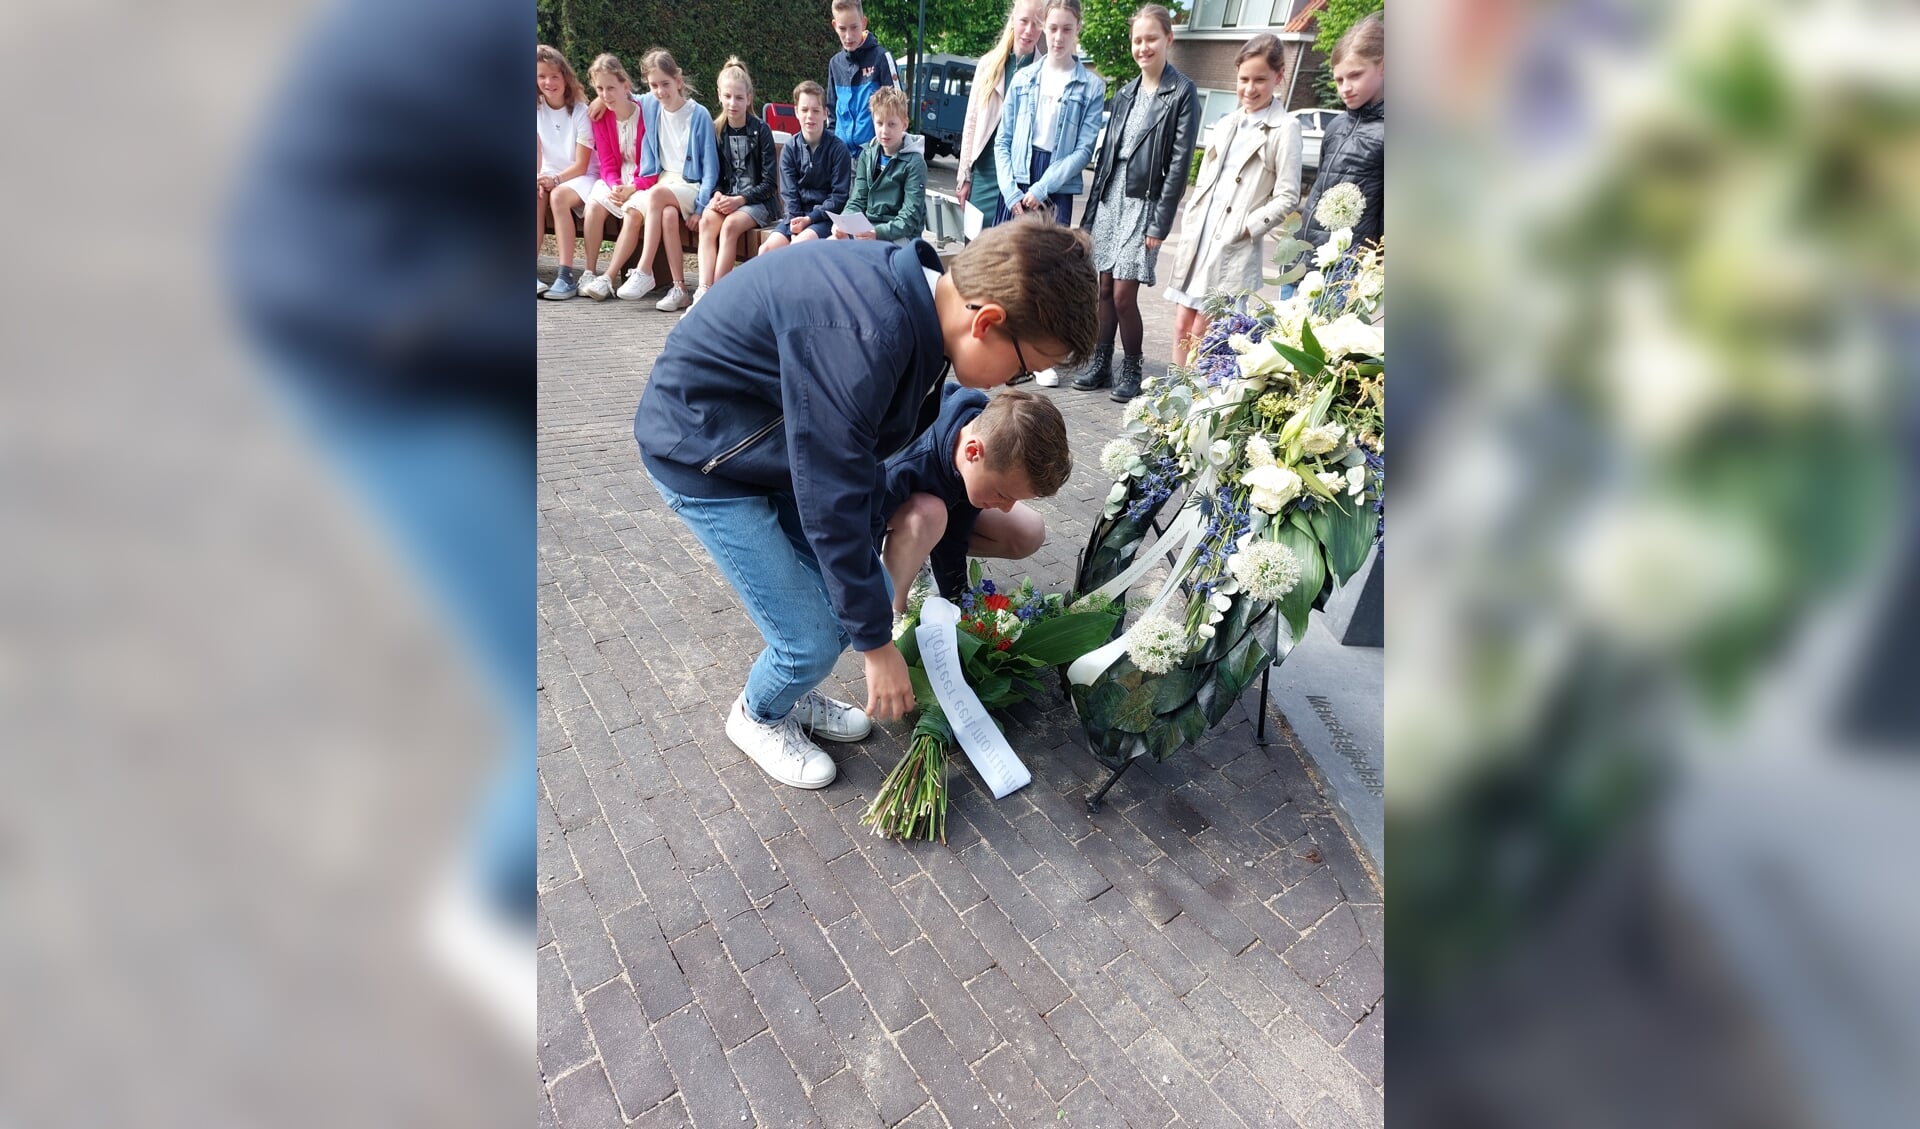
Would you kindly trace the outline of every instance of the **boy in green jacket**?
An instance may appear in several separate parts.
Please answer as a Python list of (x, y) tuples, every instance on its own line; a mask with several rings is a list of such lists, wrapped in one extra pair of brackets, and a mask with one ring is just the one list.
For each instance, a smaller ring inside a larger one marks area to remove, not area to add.
[[(905, 94), (896, 87), (883, 87), (872, 94), (868, 103), (875, 130), (874, 142), (860, 151), (846, 212), (862, 213), (874, 229), (852, 237), (883, 240), (903, 244), (920, 237), (926, 222), (924, 138), (907, 135), (908, 106)], [(834, 238), (850, 237), (836, 228)]]

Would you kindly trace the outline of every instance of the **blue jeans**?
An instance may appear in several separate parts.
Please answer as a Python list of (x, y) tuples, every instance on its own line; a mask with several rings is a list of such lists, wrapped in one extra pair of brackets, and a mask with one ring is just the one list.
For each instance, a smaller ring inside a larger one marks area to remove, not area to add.
[(536, 621), (526, 606), (535, 578), (533, 547), (526, 518), (535, 507), (534, 436), (524, 420), (480, 405), (447, 400), (413, 405), (352, 395), (322, 376), (297, 376), (283, 382), (290, 408), (375, 510), (491, 684), (504, 747), (486, 754), (495, 760), (491, 783), (471, 826), (469, 865), (495, 906), (531, 924), (536, 910), (535, 808), (538, 790), (535, 756)]
[(803, 696), (827, 677), (850, 641), (833, 610), (819, 565), (807, 541), (793, 500), (783, 495), (714, 499), (685, 496), (654, 479), (661, 496), (699, 540), (732, 586), (767, 645), (751, 667), (745, 690), (745, 709), (751, 717), (767, 725), (780, 721)]

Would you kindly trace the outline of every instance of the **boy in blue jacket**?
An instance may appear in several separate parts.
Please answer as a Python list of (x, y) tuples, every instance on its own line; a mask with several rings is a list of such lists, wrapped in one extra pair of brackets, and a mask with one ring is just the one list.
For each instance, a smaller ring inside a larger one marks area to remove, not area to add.
[(833, 27), (843, 49), (829, 60), (827, 94), (828, 128), (836, 134), (855, 158), (874, 136), (874, 126), (869, 106), (870, 97), (880, 88), (898, 86), (898, 81), (890, 57), (868, 30), (868, 23), (860, 0), (834, 0), (832, 5)]
[(994, 396), (949, 381), (943, 392), (941, 411), (934, 425), (887, 462), (884, 510), (889, 516), (882, 558), (893, 586), (896, 623), (907, 607), (910, 584), (925, 562), (941, 595), (955, 599), (964, 588), (968, 557), (1020, 560), (1038, 551), (1047, 537), (1044, 520), (1023, 501), (1055, 495), (1072, 473), (1070, 442), (1061, 413), (1050, 398), (1017, 389), (1006, 389)]
[[(966, 247), (945, 274), (931, 247), (858, 240), (829, 240), (805, 254), (753, 258), (672, 329), (653, 367), (636, 414), (635, 433), (643, 464), (668, 505), (707, 549), (766, 641), (726, 719), (727, 735), (774, 779), (794, 787), (822, 788), (837, 775), (833, 760), (809, 738), (860, 741), (871, 729), (870, 717), (897, 718), (914, 705), (904, 660), (891, 641), (891, 589), (876, 547), (885, 517), (885, 461), (935, 422), (946, 372), (967, 388), (994, 388), (1038, 367), (1066, 364), (1090, 352), (1097, 333), (1096, 282), (1089, 239), (1080, 231), (1036, 219), (993, 227)], [(816, 689), (849, 644), (861, 653), (868, 693), (864, 709), (826, 697)]]
[(818, 83), (803, 81), (793, 90), (795, 113), (801, 127), (800, 134), (785, 146), (780, 157), (780, 185), (787, 218), (782, 226), (776, 228), (759, 250), (763, 254), (797, 242), (830, 237), (832, 227), (826, 213), (844, 211), (851, 191), (853, 164), (845, 144), (826, 130), (825, 93)]

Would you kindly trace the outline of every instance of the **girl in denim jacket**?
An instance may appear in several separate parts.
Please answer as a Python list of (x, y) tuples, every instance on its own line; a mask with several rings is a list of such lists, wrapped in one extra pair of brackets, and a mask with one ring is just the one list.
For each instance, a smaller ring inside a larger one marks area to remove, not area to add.
[(1016, 75), (1010, 87), (995, 141), (995, 161), (1002, 201), (994, 222), (1049, 208), (1059, 223), (1071, 223), (1072, 197), (1081, 191), (1081, 174), (1091, 160), (1100, 129), (1105, 88), (1102, 80), (1077, 59), (1078, 40), (1082, 24), (1079, 0), (1048, 0), (1042, 29), (1048, 53)]

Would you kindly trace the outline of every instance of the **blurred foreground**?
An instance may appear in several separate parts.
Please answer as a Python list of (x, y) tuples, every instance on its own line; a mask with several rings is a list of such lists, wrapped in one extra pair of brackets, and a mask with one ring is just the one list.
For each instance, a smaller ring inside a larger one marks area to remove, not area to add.
[(1904, 870), (1920, 845), (1916, 686), (1920, 528), (1913, 520), (1917, 263), (1920, 257), (1920, 25), (1911, 6), (1602, 3), (1397, 9), (1396, 42), (1434, 46), (1396, 59), (1392, 248), (1396, 466), (1389, 579), (1388, 726), (1390, 1122), (1423, 1125), (1909, 1125), (1920, 1104), (1920, 903)]
[[(213, 3), (12, 6), (0, 24), (0, 48), (17, 91), (7, 198), (12, 244), (0, 434), (0, 509), (7, 526), (0, 635), (0, 734), (10, 765), (0, 815), (0, 1125), (468, 1126), (532, 1122), (531, 1024), (507, 1039), (499, 1007), (455, 978), (430, 931), (435, 900), (470, 870), (474, 823), (512, 736), (495, 674), (436, 586), (288, 410), (290, 375), (330, 355), (336, 370), (434, 369), (447, 333), (417, 315), (380, 341), (382, 359), (348, 360), (374, 327), (349, 315), (381, 283), (438, 257), (429, 225), (399, 222), (425, 198), (419, 178), (384, 185), (387, 208), (346, 158), (285, 143), (345, 101), (372, 136), (405, 135), (423, 158), (448, 156), (425, 127), (455, 87), (509, 89), (476, 47), (491, 21), (517, 61), (525, 54), (519, 8), (473, 6)], [(260, 290), (270, 262), (310, 279), (304, 302), (328, 328), (244, 346), (230, 299)], [(516, 531), (531, 652), (531, 384), (523, 379), (528, 497)], [(486, 152), (441, 165), (448, 184), (483, 197)], [(491, 275), (474, 269), (454, 306), (484, 307)], [(356, 39), (363, 72), (329, 84), (326, 74)], [(502, 339), (522, 341), (519, 371), (531, 376), (532, 316)], [(234, 202), (264, 187), (278, 207), (241, 213)], [(476, 119), (504, 117), (483, 93), (464, 102)], [(369, 199), (359, 224), (325, 200)], [(485, 227), (471, 224), (455, 251), (486, 248)]]

